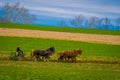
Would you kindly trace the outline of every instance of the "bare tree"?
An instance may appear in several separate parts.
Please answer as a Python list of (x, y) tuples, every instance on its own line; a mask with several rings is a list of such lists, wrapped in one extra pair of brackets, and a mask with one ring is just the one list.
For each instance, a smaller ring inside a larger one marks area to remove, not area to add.
[(116, 18), (115, 22), (118, 30), (120, 29), (120, 17)]
[(109, 18), (107, 17), (103, 19), (104, 28), (105, 30), (109, 29), (110, 24), (111, 22)]
[(60, 20), (60, 22), (58, 22), (58, 26), (67, 27), (67, 25), (65, 21), (66, 20)]
[(9, 23), (10, 21), (9, 14), (10, 16), (10, 8), (9, 3), (6, 3), (2, 9), (1, 19), (4, 23), (5, 22)]
[(89, 22), (87, 18), (85, 21), (85, 27), (88, 28), (89, 24)]
[(2, 18), (3, 22), (10, 23), (27, 23), (31, 22), (35, 20), (35, 16), (31, 15), (30, 14), (28, 10), (22, 6), (20, 6), (20, 3), (16, 3), (13, 5), (8, 4), (10, 3), (5, 3), (4, 7), (3, 5), (2, 11), (3, 13), (2, 14)]
[(89, 22), (89, 26), (90, 28), (94, 28), (98, 19), (98, 17), (92, 16), (94, 17), (90, 17)]
[(104, 19), (98, 18), (97, 22), (96, 20), (97, 26), (96, 28), (98, 29), (101, 29), (102, 24), (103, 20)]
[(82, 27), (83, 21), (84, 23), (85, 18), (81, 13), (80, 15), (73, 17), (75, 18), (70, 21), (71, 25), (75, 26), (76, 27)]

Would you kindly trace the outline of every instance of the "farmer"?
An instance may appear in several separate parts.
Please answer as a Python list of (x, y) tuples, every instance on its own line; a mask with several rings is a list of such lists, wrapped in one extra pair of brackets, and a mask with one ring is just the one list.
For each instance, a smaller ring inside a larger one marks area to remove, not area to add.
[(16, 55), (18, 56), (22, 56), (23, 55), (23, 51), (19, 48), (21, 47), (17, 47), (16, 50)]

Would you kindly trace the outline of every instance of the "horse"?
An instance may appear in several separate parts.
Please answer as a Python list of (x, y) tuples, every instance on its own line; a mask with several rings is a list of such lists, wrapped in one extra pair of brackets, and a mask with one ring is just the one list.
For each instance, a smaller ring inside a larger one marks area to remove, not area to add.
[(48, 62), (51, 54), (52, 55), (54, 52), (55, 54), (55, 48), (53, 47), (51, 47), (45, 50), (35, 50), (31, 51), (31, 60), (34, 56), (35, 57), (37, 61), (41, 60), (40, 58), (41, 56), (43, 60), (45, 58)]
[(76, 58), (78, 54), (82, 54), (82, 50), (81, 49), (77, 49), (75, 50), (68, 50), (60, 52), (58, 54), (59, 58), (58, 56), (58, 61), (64, 61), (62, 60), (69, 61), (71, 58), (71, 61), (75, 61), (76, 63)]

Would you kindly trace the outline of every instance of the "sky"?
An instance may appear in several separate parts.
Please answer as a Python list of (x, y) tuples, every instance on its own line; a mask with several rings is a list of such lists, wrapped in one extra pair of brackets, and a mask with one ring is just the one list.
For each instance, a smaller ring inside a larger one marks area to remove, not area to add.
[(0, 0), (0, 7), (1, 7), (5, 4), (3, 3), (10, 2), (8, 3), (13, 4), (17, 2), (18, 2), (26, 8), (28, 9), (31, 14), (36, 15), (37, 18), (36, 23), (36, 24), (51, 25), (57, 25), (58, 22), (63, 19), (67, 21), (68, 21), (74, 18), (74, 16), (80, 15), (81, 14), (87, 17), (94, 16), (96, 16), (102, 18), (104, 17), (115, 18), (119, 16), (120, 16), (120, 0)]

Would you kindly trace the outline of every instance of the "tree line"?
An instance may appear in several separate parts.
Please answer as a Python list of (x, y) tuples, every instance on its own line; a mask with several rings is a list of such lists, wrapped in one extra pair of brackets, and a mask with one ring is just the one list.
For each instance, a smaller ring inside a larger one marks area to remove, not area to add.
[(22, 7), (18, 1), (17, 3), (16, 3), (12, 5), (8, 4), (10, 3), (4, 3), (6, 4), (2, 7), (1, 11), (0, 22), (7, 23), (20, 23), (24, 24), (25, 23), (29, 23), (33, 22), (36, 18), (35, 16), (30, 14), (28, 9), (26, 9), (23, 5)]
[(64, 20), (60, 20), (58, 23), (59, 26), (65, 26), (63, 27), (67, 26), (71, 26), (79, 28), (90, 28), (103, 29), (108, 30), (112, 28), (117, 29), (115, 30), (120, 30), (120, 17), (118, 17), (115, 19), (113, 19), (113, 20), (107, 17), (103, 18), (101, 18), (94, 16), (88, 18), (81, 14), (77, 16), (72, 17), (74, 18), (72, 19), (67, 22)]

